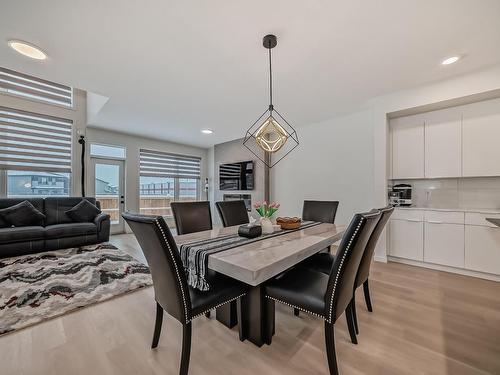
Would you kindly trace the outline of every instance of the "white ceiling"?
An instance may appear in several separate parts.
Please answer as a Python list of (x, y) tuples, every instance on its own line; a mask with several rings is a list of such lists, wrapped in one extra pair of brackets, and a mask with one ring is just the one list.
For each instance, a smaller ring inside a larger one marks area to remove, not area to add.
[[(0, 65), (77, 87), (109, 97), (109, 101), (92, 120), (94, 126), (206, 147), (243, 136), (245, 131), (267, 107), (267, 53), (261, 43), (262, 36), (271, 32), (278, 36), (278, 46), (274, 50), (275, 106), (297, 128), (304, 124), (316, 122), (350, 110), (372, 97), (480, 69), (500, 62), (500, 0), (346, 0), (342, 1), (322, 0), (301, 1), (279, 0), (207, 0), (203, 1), (135, 0), (59, 0), (0, 0)], [(5, 41), (11, 38), (26, 40), (37, 45), (47, 52), (49, 59), (43, 62), (28, 59), (12, 51)], [(443, 57), (461, 53), (466, 57), (455, 65), (444, 67), (439, 64)], [(200, 128), (212, 128), (215, 133), (209, 136), (200, 133)]]

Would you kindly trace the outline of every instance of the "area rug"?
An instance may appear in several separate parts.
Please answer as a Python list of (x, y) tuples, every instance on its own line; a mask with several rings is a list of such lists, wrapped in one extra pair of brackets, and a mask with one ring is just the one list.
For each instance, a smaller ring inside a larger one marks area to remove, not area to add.
[(152, 284), (148, 267), (109, 243), (73, 248), (9, 258), (0, 259), (0, 335), (67, 313), (73, 310), (123, 294)]

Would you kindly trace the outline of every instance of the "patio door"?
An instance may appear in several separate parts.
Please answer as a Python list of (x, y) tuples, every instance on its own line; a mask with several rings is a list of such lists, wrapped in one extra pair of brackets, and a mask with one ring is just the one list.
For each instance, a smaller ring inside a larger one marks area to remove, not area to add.
[(111, 219), (111, 233), (120, 233), (124, 232), (124, 222), (121, 215), (125, 208), (124, 173), (124, 161), (120, 160), (100, 158), (91, 158), (90, 178), (93, 182), (91, 192), (100, 203), (102, 212), (110, 215)]

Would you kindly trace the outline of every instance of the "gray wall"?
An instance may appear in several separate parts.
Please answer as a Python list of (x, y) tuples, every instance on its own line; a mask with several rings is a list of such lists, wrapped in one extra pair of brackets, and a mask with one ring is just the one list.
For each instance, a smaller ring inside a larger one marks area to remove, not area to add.
[[(250, 194), (252, 197), (252, 204), (258, 201), (262, 201), (267, 199), (268, 191), (268, 178), (267, 167), (254, 155), (243, 146), (243, 139), (239, 139), (220, 144), (214, 146), (213, 157), (213, 176), (211, 185), (213, 189), (214, 202), (223, 200), (223, 194)], [(248, 191), (223, 191), (219, 190), (219, 165), (226, 163), (247, 161), (252, 159), (254, 162), (255, 183), (254, 190)], [(214, 224), (221, 225), (220, 219), (216, 210), (212, 207)]]

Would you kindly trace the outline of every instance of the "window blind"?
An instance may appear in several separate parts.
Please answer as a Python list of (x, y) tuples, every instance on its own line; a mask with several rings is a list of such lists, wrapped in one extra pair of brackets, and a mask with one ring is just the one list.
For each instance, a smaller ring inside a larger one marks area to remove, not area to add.
[(0, 67), (0, 92), (4, 92), (42, 101), (47, 103), (68, 106), (72, 106), (73, 102), (73, 90), (71, 87), (55, 83), (24, 74), (15, 71)]
[(140, 149), (140, 175), (148, 177), (159, 177), (182, 178), (194, 178), (199, 179), (201, 171), (200, 170), (201, 158), (197, 157), (179, 155), (163, 152), (144, 149)]
[(0, 169), (7, 170), (15, 170), (61, 172), (71, 172), (72, 121), (70, 120), (13, 109), (0, 106)]

